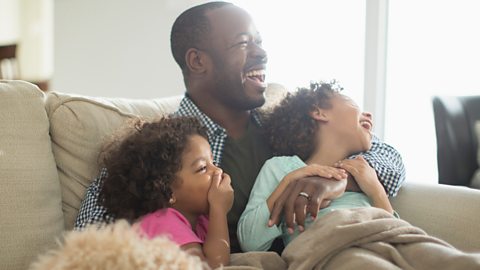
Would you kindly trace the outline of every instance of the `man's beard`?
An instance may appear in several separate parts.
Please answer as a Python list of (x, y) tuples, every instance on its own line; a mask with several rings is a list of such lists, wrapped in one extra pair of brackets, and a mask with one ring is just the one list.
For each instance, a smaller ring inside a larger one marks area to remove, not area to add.
[(215, 77), (215, 87), (217, 90), (216, 94), (218, 99), (228, 106), (237, 110), (248, 111), (260, 107), (265, 103), (265, 98), (256, 100), (249, 98), (247, 94), (241, 79), (235, 80), (231, 80), (223, 74), (217, 73), (219, 75)]

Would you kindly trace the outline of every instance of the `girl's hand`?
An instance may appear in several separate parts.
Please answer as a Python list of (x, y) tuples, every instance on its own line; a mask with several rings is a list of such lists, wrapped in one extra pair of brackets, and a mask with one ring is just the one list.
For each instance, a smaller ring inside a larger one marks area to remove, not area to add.
[(363, 156), (359, 155), (353, 159), (340, 161), (336, 165), (348, 171), (354, 178), (360, 188), (370, 199), (374, 207), (381, 208), (392, 214), (394, 211), (383, 186), (380, 182), (375, 171), (366, 161)]
[(231, 186), (231, 180), (229, 175), (220, 171), (219, 173), (215, 173), (212, 177), (212, 180), (208, 194), (208, 201), (210, 206), (210, 212), (213, 209), (221, 211), (226, 214), (231, 208), (233, 203), (234, 193), (233, 189)]
[(311, 164), (293, 171), (288, 174), (286, 178), (290, 178), (294, 180), (308, 177), (313, 176), (317, 176), (326, 178), (330, 178), (336, 180), (342, 180), (348, 177), (344, 169), (334, 167), (315, 164)]
[(353, 177), (357, 183), (360, 188), (367, 196), (372, 197), (378, 196), (380, 192), (385, 194), (385, 190), (379, 180), (375, 170), (370, 166), (363, 156), (359, 155), (352, 159), (348, 159), (337, 162), (336, 165), (337, 166), (344, 169), (350, 173)]

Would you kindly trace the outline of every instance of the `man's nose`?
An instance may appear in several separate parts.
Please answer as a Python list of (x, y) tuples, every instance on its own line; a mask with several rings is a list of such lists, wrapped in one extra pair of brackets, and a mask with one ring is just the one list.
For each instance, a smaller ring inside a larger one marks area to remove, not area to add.
[(263, 48), (262, 46), (258, 44), (254, 44), (253, 47), (253, 49), (251, 51), (252, 56), (263, 63), (267, 63), (268, 62), (268, 58), (267, 53)]

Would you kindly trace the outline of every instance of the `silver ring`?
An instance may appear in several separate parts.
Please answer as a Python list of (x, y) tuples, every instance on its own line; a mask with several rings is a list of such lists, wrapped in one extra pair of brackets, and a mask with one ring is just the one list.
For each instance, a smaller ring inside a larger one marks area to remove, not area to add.
[(300, 196), (304, 197), (308, 200), (310, 200), (310, 196), (305, 192), (301, 192), (297, 195)]

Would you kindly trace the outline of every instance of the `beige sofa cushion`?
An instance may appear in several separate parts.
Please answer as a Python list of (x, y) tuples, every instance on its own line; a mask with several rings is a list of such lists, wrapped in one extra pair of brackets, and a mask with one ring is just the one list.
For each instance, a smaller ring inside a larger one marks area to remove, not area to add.
[(52, 154), (48, 119), (44, 107), (45, 95), (35, 86), (29, 83), (21, 81), (0, 81), (0, 225), (0, 255), (1, 269), (26, 269), (30, 261), (34, 260), (40, 250), (45, 250), (55, 246), (55, 238), (60, 235), (64, 228), (59, 181), (54, 159)]
[(441, 238), (461, 250), (472, 252), (480, 252), (480, 231), (478, 225), (480, 221), (479, 208), (480, 210), (480, 191), (466, 187), (437, 184), (436, 185), (406, 182), (402, 187), (396, 197), (390, 199), (393, 207), (399, 214), (401, 218), (424, 230), (430, 235)]
[(101, 146), (111, 133), (122, 126), (126, 120), (141, 114), (145, 118), (154, 118), (166, 113), (174, 112), (180, 102), (181, 96), (159, 100), (138, 100), (116, 99), (85, 97), (52, 92), (47, 95), (46, 109), (50, 120), (50, 131), (53, 145), (52, 147), (58, 169), (62, 190), (62, 199), (66, 230), (72, 229), (77, 214), (86, 189), (99, 172), (97, 162)]

